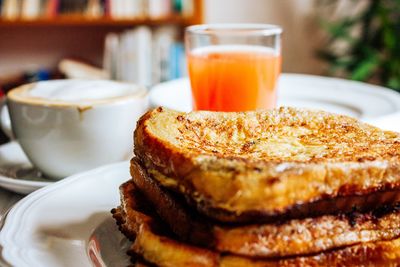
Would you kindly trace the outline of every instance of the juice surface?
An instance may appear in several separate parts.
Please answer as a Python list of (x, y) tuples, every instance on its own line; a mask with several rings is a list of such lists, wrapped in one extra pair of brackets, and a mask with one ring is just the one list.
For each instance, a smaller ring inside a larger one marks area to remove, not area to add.
[(208, 46), (195, 49), (188, 54), (188, 65), (193, 97), (193, 110), (231, 111), (243, 111), (270, 108), (276, 107), (276, 83), (281, 67), (281, 57), (275, 53), (272, 49), (260, 46), (246, 45), (219, 45), (217, 46)]

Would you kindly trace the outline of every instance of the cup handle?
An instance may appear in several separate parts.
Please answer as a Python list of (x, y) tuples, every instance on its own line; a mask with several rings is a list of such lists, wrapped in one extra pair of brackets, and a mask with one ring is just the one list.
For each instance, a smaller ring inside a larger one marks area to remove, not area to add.
[(1, 106), (0, 116), (0, 120), (1, 128), (5, 134), (5, 135), (11, 139), (14, 139), (14, 135), (12, 130), (11, 121), (7, 105), (5, 104), (3, 104), (2, 108)]

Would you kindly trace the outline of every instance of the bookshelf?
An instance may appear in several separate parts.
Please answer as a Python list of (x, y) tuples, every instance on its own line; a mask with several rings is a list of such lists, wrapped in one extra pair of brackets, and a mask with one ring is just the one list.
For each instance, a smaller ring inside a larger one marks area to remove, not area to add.
[(112, 27), (115, 26), (128, 27), (142, 25), (156, 26), (161, 25), (170, 24), (186, 26), (194, 23), (193, 18), (184, 18), (178, 15), (175, 15), (156, 19), (124, 19), (102, 18), (88, 18), (84, 16), (62, 16), (55, 18), (41, 18), (30, 20), (25, 19), (9, 20), (0, 19), (0, 27), (26, 27), (49, 26), (54, 26), (52, 27), (61, 26), (108, 26)]
[[(152, 18), (148, 16), (137, 18), (124, 17), (120, 18), (113, 17), (109, 14), (95, 17), (76, 14), (57, 14), (50, 16), (40, 16), (28, 19), (19, 17), (5, 19), (0, 16), (0, 65), (0, 89), (4, 80), (19, 73), (38, 67), (49, 69), (55, 69), (60, 59), (67, 57), (79, 59), (96, 66), (101, 67), (103, 63), (104, 41), (107, 34), (111, 32), (119, 34), (140, 26), (148, 26), (151, 30), (166, 26), (172, 26), (178, 29), (181, 41), (183, 36), (183, 31), (186, 26), (203, 23), (203, 0), (193, 0), (193, 7), (191, 15), (183, 15), (173, 12), (167, 15)], [(16, 0), (20, 1), (31, 1), (29, 0)]]

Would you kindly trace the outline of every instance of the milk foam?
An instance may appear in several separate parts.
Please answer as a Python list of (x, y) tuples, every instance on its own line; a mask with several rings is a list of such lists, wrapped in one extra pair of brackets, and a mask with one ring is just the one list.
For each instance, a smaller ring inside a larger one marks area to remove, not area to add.
[(85, 102), (92, 100), (96, 100), (120, 97), (132, 94), (138, 90), (133, 85), (104, 80), (100, 81), (96, 80), (57, 80), (59, 81), (45, 82), (39, 82), (34, 87), (27, 91), (25, 96), (28, 97), (41, 98), (49, 100), (55, 100), (74, 103)]
[(243, 53), (253, 53), (271, 55), (278, 55), (279, 53), (272, 48), (263, 46), (255, 45), (209, 45), (211, 46), (206, 46), (193, 49), (191, 52), (192, 55), (206, 55), (212, 53), (230, 53), (234, 52)]

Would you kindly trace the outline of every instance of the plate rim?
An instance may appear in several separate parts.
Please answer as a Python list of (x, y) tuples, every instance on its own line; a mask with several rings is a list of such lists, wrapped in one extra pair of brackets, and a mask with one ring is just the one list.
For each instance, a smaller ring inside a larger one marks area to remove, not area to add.
[[(393, 104), (394, 102), (396, 106), (400, 111), (400, 93), (397, 92), (389, 88), (380, 85), (372, 84), (360, 81), (345, 79), (346, 78), (335, 77), (316, 75), (307, 74), (293, 73), (282, 73), (282, 75), (289, 77), (296, 77), (305, 79), (310, 78), (310, 79), (319, 80), (325, 83), (332, 82), (340, 83), (345, 84), (351, 84), (355, 86), (359, 91), (363, 90), (367, 90), (369, 91), (373, 88), (375, 88), (374, 94), (381, 95), (389, 97)], [(393, 96), (397, 99), (393, 100), (390, 96)]]
[[(53, 184), (58, 181), (55, 180), (53, 181), (49, 179), (49, 181), (39, 181), (24, 179), (18, 179), (10, 177), (0, 174), (0, 183), (3, 183), (10, 185), (26, 186), (26, 188), (40, 188)], [(0, 146), (0, 150), (6, 146), (16, 145), (20, 146), (17, 140), (11, 140), (1, 145)], [(0, 185), (0, 187), (4, 188), (1, 184)], [(29, 162), (31, 165), (30, 161)]]
[(0, 230), (0, 258), (10, 265), (26, 264), (33, 264), (28, 262), (21, 260), (25, 258), (21, 256), (21, 252), (28, 252), (24, 249), (21, 249), (21, 247), (14, 237), (15, 232), (26, 224), (23, 219), (24, 215), (29, 209), (29, 207), (42, 200), (41, 199), (58, 190), (85, 178), (85, 176), (92, 176), (115, 169), (124, 168), (128, 168), (129, 164), (129, 160), (101, 166), (93, 169), (72, 175), (45, 187), (43, 187), (26, 196), (14, 205), (5, 216), (4, 223)]

